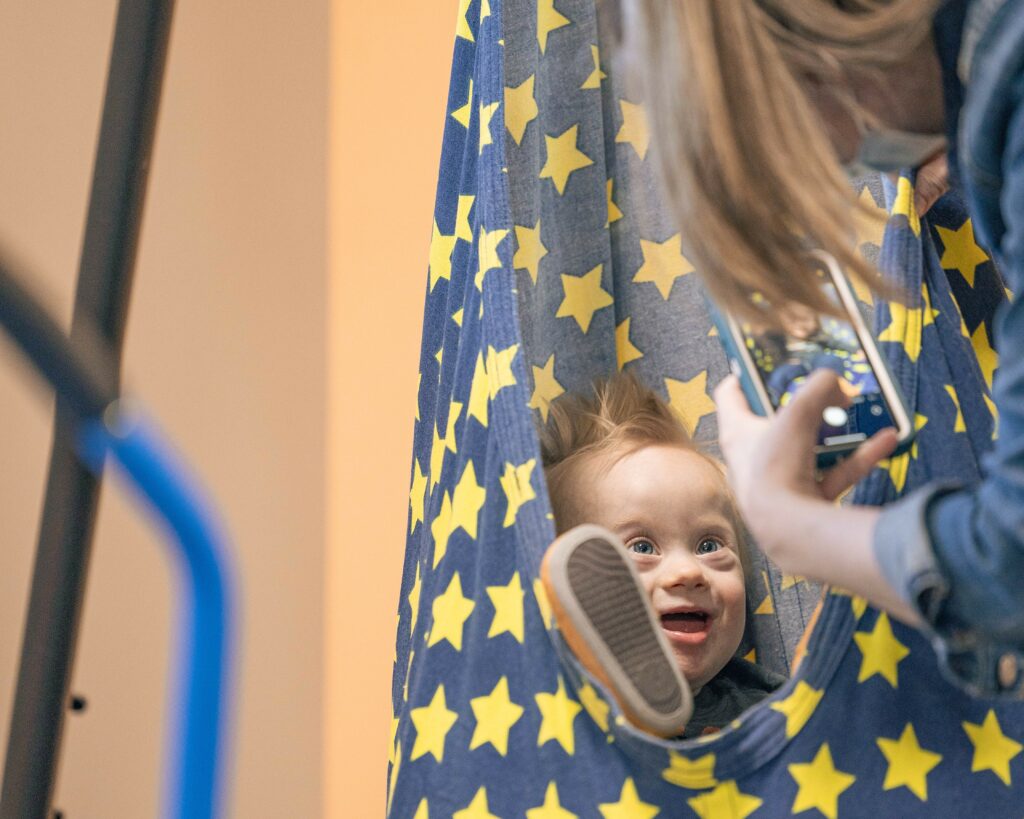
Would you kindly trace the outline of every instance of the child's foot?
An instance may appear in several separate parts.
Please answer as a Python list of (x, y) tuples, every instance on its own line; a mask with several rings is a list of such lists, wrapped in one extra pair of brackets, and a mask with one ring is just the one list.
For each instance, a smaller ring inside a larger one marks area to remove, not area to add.
[(601, 527), (587, 524), (573, 528), (555, 540), (546, 553), (540, 571), (559, 629), (582, 665), (614, 695), (628, 720), (640, 729), (664, 737), (681, 735), (693, 711), (691, 690), (679, 670), (636, 571), (619, 538)]

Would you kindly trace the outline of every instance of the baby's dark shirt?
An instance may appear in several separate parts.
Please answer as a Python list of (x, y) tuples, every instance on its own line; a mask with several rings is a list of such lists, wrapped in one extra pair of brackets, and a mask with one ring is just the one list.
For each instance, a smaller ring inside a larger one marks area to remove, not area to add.
[(683, 739), (691, 739), (723, 728), (743, 713), (746, 709), (767, 697), (786, 681), (785, 677), (741, 658), (732, 658), (713, 679), (703, 686), (694, 699), (694, 712), (682, 735)]

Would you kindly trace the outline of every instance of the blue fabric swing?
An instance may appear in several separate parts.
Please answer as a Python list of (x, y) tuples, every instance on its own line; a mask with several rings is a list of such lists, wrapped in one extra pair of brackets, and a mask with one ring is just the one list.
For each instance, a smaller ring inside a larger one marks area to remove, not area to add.
[[(847, 594), (780, 573), (760, 555), (748, 594), (748, 639), (740, 652), (792, 677), (778, 692), (716, 735), (686, 742), (660, 740), (633, 730), (598, 683), (584, 675), (557, 635), (538, 580), (539, 561), (555, 534), (534, 426), (557, 396), (628, 365), (671, 401), (698, 440), (712, 445), (717, 432), (709, 392), (728, 369), (693, 273), (653, 182), (643, 108), (627, 98), (602, 54), (602, 27), (594, 0), (461, 0), (430, 255), (412, 472), (410, 523), (400, 607), (393, 691), (394, 717), (388, 793), (389, 816), (415, 819), (507, 817), (600, 817), (913, 816), (1014, 815), (1024, 802), (1024, 706), (971, 699), (941, 677), (932, 648), (921, 636)], [(855, 503), (885, 503), (932, 479), (976, 479), (997, 427), (989, 390), (998, 360), (990, 345), (992, 312), (1007, 298), (998, 275), (977, 243), (962, 205), (949, 195), (922, 220), (913, 211), (913, 180), (905, 175), (893, 184), (872, 180), (862, 186), (864, 201), (889, 213), (885, 229), (866, 222), (859, 246), (918, 300), (910, 305), (875, 303), (867, 291), (858, 294), (873, 315), (880, 344), (915, 414), (918, 437), (914, 450), (883, 465), (856, 489)], [(806, 655), (793, 670), (795, 648), (807, 628)]]

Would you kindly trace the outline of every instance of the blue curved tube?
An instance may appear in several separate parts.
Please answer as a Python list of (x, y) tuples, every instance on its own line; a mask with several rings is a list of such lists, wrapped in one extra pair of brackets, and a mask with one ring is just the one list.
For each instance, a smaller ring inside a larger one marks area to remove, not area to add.
[(106, 454), (112, 455), (122, 475), (169, 530), (181, 576), (183, 601), (179, 609), (179, 645), (176, 680), (169, 709), (167, 769), (164, 785), (164, 815), (170, 819), (210, 819), (222, 815), (225, 737), (229, 705), (229, 681), (233, 664), (234, 596), (226, 542), (215, 516), (192, 477), (163, 440), (154, 425), (121, 403), (110, 406), (102, 421), (90, 421), (81, 427), (78, 441), (82, 458), (97, 473), (102, 470)]

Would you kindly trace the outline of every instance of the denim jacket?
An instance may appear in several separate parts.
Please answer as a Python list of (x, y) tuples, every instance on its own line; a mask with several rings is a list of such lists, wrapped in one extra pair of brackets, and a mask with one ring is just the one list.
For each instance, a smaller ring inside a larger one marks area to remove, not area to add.
[(951, 175), (965, 196), (976, 233), (996, 259), (1015, 298), (997, 314), (994, 329), (1001, 362), (992, 391), (999, 414), (999, 438), (985, 465), (983, 481), (972, 487), (926, 486), (883, 510), (875, 532), (874, 550), (886, 578), (921, 614), (947, 673), (973, 694), (1024, 697), (1024, 298), (1024, 106), (1024, 0), (949, 0), (936, 14), (935, 39), (943, 74), (950, 144)]

